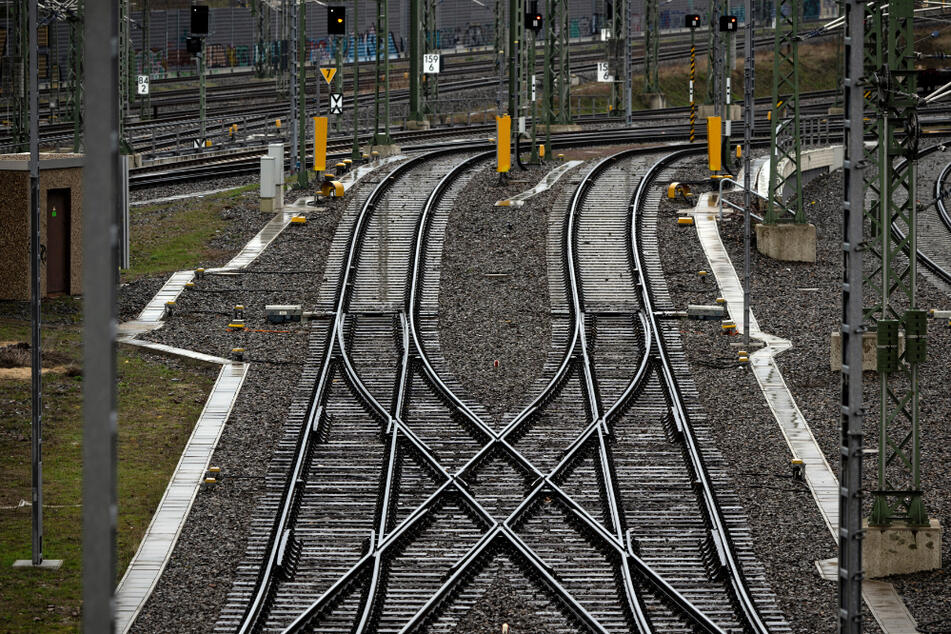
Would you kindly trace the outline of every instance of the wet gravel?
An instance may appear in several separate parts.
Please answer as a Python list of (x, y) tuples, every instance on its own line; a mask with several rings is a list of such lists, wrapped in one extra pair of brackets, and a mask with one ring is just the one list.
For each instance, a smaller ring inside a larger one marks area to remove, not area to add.
[(551, 321), (547, 280), (546, 238), (548, 210), (570, 173), (565, 175), (553, 188), (528, 200), (523, 207), (494, 207), (495, 202), (531, 188), (550, 170), (550, 166), (533, 166), (526, 172), (512, 170), (513, 181), (504, 187), (497, 186), (498, 174), (488, 169), (478, 173), (460, 194), (449, 217), (443, 254), (439, 301), (441, 348), (452, 374), (460, 380), (467, 394), (484, 405), (497, 418), (521, 406), (531, 385), (541, 373), (551, 344)]
[[(752, 307), (763, 330), (780, 334), (793, 342), (793, 347), (776, 359), (831, 466), (838, 465), (840, 376), (829, 368), (829, 334), (838, 328), (841, 307), (841, 172), (836, 172), (809, 184), (804, 191), (809, 219), (817, 227), (817, 261), (815, 265), (772, 261), (753, 251)], [(951, 330), (931, 320), (929, 324), (928, 359), (920, 374), (922, 484), (927, 512), (947, 527), (951, 521), (951, 475), (946, 468), (951, 462), (951, 428), (944, 424), (951, 416), (951, 394), (947, 387), (951, 381)], [(890, 578), (920, 625), (947, 619), (951, 582), (947, 573), (951, 559), (951, 542), (943, 540), (943, 570)], [(866, 445), (874, 447), (877, 442), (878, 374), (869, 371), (865, 376), (865, 401), (872, 404), (866, 423)], [(918, 277), (918, 304), (925, 309), (951, 307), (951, 299), (933, 286), (923, 274)], [(742, 225), (736, 221), (723, 227), (724, 241), (735, 262), (742, 258)], [(919, 200), (927, 201), (937, 171), (925, 160), (919, 174)], [(864, 463), (864, 490), (877, 489), (875, 455), (870, 455)], [(865, 496), (867, 518), (872, 496)], [(866, 271), (870, 271), (870, 258), (866, 258)]]
[[(199, 491), (169, 564), (133, 627), (133, 632), (211, 631), (229, 592), (239, 562), (243, 559), (254, 506), (265, 491), (265, 474), (291, 405), (306, 355), (309, 326), (297, 324), (271, 325), (264, 320), (265, 303), (300, 303), (308, 311), (315, 303), (332, 237), (345, 204), (342, 200), (320, 205), (326, 209), (310, 213), (306, 226), (289, 226), (248, 269), (237, 275), (207, 275), (196, 283), (196, 289), (181, 294), (177, 310), (162, 329), (149, 333), (145, 339), (225, 357), (233, 347), (245, 347), (253, 363), (210, 464), (222, 467), (222, 481), (216, 488)], [(228, 332), (227, 327), (236, 304), (244, 304), (248, 333)]]
[[(767, 571), (770, 586), (795, 632), (834, 631), (836, 627), (837, 585), (818, 576), (815, 561), (836, 556), (837, 549), (807, 487), (791, 478), (787, 445), (751, 372), (736, 363), (736, 348), (730, 346), (738, 339), (722, 335), (719, 321), (683, 320), (681, 328), (681, 338), (718, 449), (733, 465), (729, 480), (744, 506), (754, 543), (753, 550)], [(658, 234), (661, 258), (672, 300), (679, 309), (686, 309), (687, 304), (714, 304), (719, 293), (712, 274), (705, 283), (697, 273), (710, 268), (694, 229), (676, 225), (677, 212), (688, 206), (663, 200), (661, 204)], [(682, 180), (700, 180), (709, 172), (692, 167), (679, 170)]]

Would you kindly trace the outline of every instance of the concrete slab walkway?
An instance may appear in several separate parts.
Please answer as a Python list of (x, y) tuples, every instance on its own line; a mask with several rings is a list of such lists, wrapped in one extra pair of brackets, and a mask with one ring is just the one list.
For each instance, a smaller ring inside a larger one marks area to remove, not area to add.
[[(162, 327), (167, 302), (175, 301), (195, 275), (193, 270), (175, 272), (135, 319), (119, 325), (118, 342), (158, 352), (221, 365), (219, 374), (156, 511), (138, 549), (116, 589), (116, 632), (127, 632), (157, 583), (173, 551), (199, 488), (204, 478), (221, 434), (250, 367), (250, 363), (236, 362), (198, 352), (136, 339), (138, 334)], [(276, 214), (225, 266), (209, 269), (205, 273), (225, 273), (238, 272), (253, 262), (290, 223), (291, 216), (313, 210), (301, 201)], [(348, 175), (348, 188), (378, 168), (405, 157), (396, 156), (355, 168)]]
[(534, 187), (509, 198), (501, 200), (495, 203), (495, 206), (506, 207), (519, 207), (523, 205), (525, 201), (549, 189), (569, 170), (584, 162), (579, 160), (571, 160), (554, 168), (539, 181)]
[[(749, 327), (750, 337), (763, 342), (764, 346), (750, 356), (751, 369), (794, 457), (804, 460), (805, 480), (834, 540), (838, 541), (838, 481), (784, 380), (774, 357), (792, 346), (790, 341), (762, 331), (751, 311)], [(720, 289), (721, 296), (727, 300), (728, 310), (740, 333), (745, 333), (747, 327), (743, 313), (743, 289), (740, 279), (720, 238), (716, 217), (709, 205), (710, 193), (704, 193), (699, 196), (695, 209), (691, 212), (700, 242)], [(863, 586), (863, 597), (875, 619), (887, 634), (902, 634), (917, 632), (915, 621), (890, 583), (864, 581)]]

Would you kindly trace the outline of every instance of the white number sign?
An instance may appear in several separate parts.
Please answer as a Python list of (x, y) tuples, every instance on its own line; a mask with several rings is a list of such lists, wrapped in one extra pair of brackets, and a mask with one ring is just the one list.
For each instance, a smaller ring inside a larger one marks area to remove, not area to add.
[(600, 32), (602, 42), (603, 41), (607, 41), (611, 39), (611, 33), (610, 29), (606, 28), (602, 28)]
[(597, 82), (612, 82), (614, 77), (610, 75), (609, 65), (608, 62), (597, 62)]
[(536, 99), (536, 76), (532, 74), (531, 79), (531, 100), (533, 103)]
[(423, 72), (426, 74), (438, 74), (440, 69), (440, 54), (423, 54)]
[(141, 96), (148, 95), (149, 93), (149, 79), (150, 79), (148, 75), (137, 75), (137, 94)]

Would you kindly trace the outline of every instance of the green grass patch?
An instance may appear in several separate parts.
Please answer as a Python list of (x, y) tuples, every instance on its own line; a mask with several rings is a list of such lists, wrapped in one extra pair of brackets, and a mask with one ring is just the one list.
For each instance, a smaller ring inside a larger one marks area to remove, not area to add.
[[(31, 499), (30, 379), (0, 379), (0, 480), (5, 484), (0, 490), (0, 600), (0, 631), (78, 631), (80, 624), (81, 597), (82, 377), (51, 373), (44, 375), (44, 557), (65, 560), (61, 570), (12, 569), (13, 560), (31, 558), (31, 508), (16, 508), (20, 501)], [(210, 374), (191, 369), (174, 369), (140, 355), (137, 351), (121, 348), (118, 357), (119, 380), (118, 387), (119, 416), (118, 475), (119, 510), (117, 544), (119, 575), (124, 571), (139, 544), (214, 381)], [(79, 366), (81, 359), (81, 326), (73, 324), (44, 326), (44, 351), (55, 351)], [(0, 317), (0, 341), (28, 340), (29, 323)]]
[(128, 282), (144, 276), (169, 273), (197, 266), (200, 262), (210, 260), (222, 254), (209, 244), (217, 233), (224, 228), (227, 221), (222, 218), (222, 212), (257, 186), (249, 185), (237, 189), (196, 199), (187, 199), (175, 202), (132, 207), (130, 220), (131, 267), (123, 272), (123, 281)]

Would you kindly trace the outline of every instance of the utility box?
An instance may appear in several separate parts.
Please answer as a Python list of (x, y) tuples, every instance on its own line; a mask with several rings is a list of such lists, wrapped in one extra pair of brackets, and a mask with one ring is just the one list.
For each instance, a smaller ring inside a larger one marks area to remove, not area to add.
[[(39, 165), (40, 175), (39, 183), (41, 227), (40, 239), (42, 260), (40, 285), (42, 296), (80, 294), (82, 287), (82, 246), (83, 154), (41, 153)], [(0, 270), (0, 300), (30, 300), (30, 192), (29, 153), (0, 155), (0, 248), (5, 264)]]

